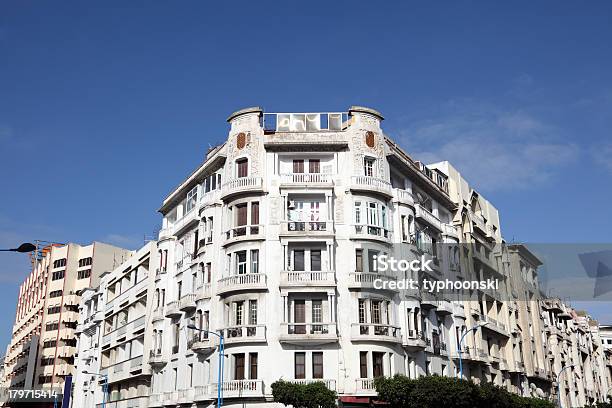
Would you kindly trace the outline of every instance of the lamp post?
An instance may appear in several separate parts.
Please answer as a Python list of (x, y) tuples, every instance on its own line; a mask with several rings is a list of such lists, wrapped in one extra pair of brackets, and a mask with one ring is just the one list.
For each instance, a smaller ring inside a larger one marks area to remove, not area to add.
[(223, 378), (224, 352), (224, 338), (222, 334), (198, 328), (194, 325), (188, 325), (187, 328), (200, 332), (208, 334), (212, 334), (216, 336), (220, 339), (219, 352), (218, 375), (218, 387), (217, 408), (221, 407), (223, 404), (223, 394), (222, 390)]
[(108, 376), (105, 374), (95, 373), (84, 371), (83, 370), (83, 374), (91, 375), (96, 376), (102, 377), (104, 381), (102, 385), (103, 394), (103, 398), (101, 408), (105, 408), (106, 406), (106, 396), (108, 392)]
[(9, 249), (0, 249), (0, 252), (17, 252), (24, 253), (31, 252), (36, 250), (36, 246), (31, 243), (24, 243), (19, 246), (20, 247)]
[(462, 344), (464, 339), (467, 334), (471, 332), (475, 332), (479, 327), (483, 327), (489, 323), (487, 322), (484, 323), (475, 325), (470, 329), (465, 332), (464, 333), (461, 337), (458, 345), (459, 367), (459, 378), (463, 380), (463, 374), (462, 355)]
[(561, 392), (560, 390), (561, 388), (560, 383), (560, 379), (561, 375), (565, 370), (573, 367), (573, 365), (569, 365), (564, 367), (563, 367), (557, 375), (557, 385), (558, 399), (559, 407), (562, 408), (561, 396)]

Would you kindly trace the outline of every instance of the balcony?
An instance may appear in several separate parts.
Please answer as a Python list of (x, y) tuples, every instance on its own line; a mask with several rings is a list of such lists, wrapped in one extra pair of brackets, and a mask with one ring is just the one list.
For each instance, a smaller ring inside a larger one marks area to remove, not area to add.
[(196, 301), (203, 299), (206, 299), (211, 298), (211, 284), (209, 283), (201, 283), (196, 289), (196, 294), (195, 292), (196, 297)]
[(447, 300), (440, 300), (438, 303), (436, 310), (436, 313), (442, 315), (449, 315), (453, 313), (453, 303)]
[(177, 317), (181, 315), (180, 307), (180, 303), (177, 299), (176, 301), (172, 301), (167, 304), (166, 309), (166, 317), (173, 318), (173, 317)]
[(225, 240), (223, 243), (224, 247), (233, 243), (251, 240), (264, 240), (264, 225), (253, 225), (248, 225), (238, 226), (230, 229), (225, 232)]
[(281, 332), (278, 341), (293, 344), (323, 344), (336, 342), (338, 339), (335, 323), (281, 323)]
[(281, 186), (286, 187), (332, 187), (332, 174), (316, 173), (293, 173), (291, 174), (280, 174), (280, 182)]
[(225, 294), (230, 292), (246, 290), (267, 290), (266, 282), (267, 283), (266, 275), (262, 273), (248, 273), (246, 274), (234, 275), (220, 279), (218, 282), (218, 286), (217, 295)]
[(221, 191), (217, 189), (216, 190), (212, 190), (203, 194), (200, 200), (200, 208), (208, 206), (215, 203), (219, 201), (221, 195)]
[(427, 345), (425, 340), (425, 336), (423, 332), (412, 329), (409, 329), (404, 339), (402, 344), (404, 348), (408, 351), (420, 351), (425, 349)]
[(211, 338), (207, 336), (203, 333), (198, 334), (200, 335), (196, 334), (188, 340), (187, 345), (188, 348), (197, 353), (209, 353), (213, 351), (216, 346), (213, 342)]
[[(222, 392), (224, 398), (243, 398), (264, 397), (264, 385), (262, 380), (233, 380), (231, 381), (224, 381), (222, 384)], [(216, 390), (218, 386), (215, 382), (211, 386), (212, 390)]]
[(392, 195), (393, 193), (393, 201), (412, 206), (414, 205), (414, 198), (411, 192), (409, 191), (397, 188), (393, 188)]
[(151, 319), (153, 322), (157, 321), (162, 320), (165, 318), (164, 308), (161, 306), (158, 307), (152, 311), (151, 315)]
[(455, 238), (459, 238), (459, 232), (458, 228), (452, 225), (448, 224), (441, 224), (442, 226), (442, 233), (447, 236), (449, 236)]
[(371, 396), (378, 395), (374, 386), (374, 378), (362, 378), (360, 379), (356, 379), (356, 386), (355, 393), (361, 395), (373, 395)]
[(441, 221), (427, 209), (419, 204), (415, 204), (415, 217), (426, 223), (441, 232), (443, 231), (443, 229)]
[(385, 180), (370, 176), (352, 176), (350, 189), (354, 191), (367, 192), (376, 192), (384, 195), (388, 198), (392, 198), (392, 191), (391, 184)]
[(227, 181), (222, 184), (221, 199), (226, 200), (232, 196), (247, 192), (263, 192), (263, 179), (260, 177), (242, 177)]
[(196, 307), (196, 298), (197, 298), (195, 293), (190, 293), (192, 294), (187, 294), (181, 297), (180, 302), (180, 307), (179, 307), (181, 311), (191, 311), (195, 309)]
[(282, 221), (280, 235), (285, 236), (313, 237), (320, 236), (328, 236), (334, 234), (334, 230), (333, 221)]
[(485, 315), (484, 317), (483, 315), (483, 320), (487, 322), (488, 323), (482, 327), (492, 331), (493, 331), (502, 335), (506, 337), (510, 337), (505, 324), (497, 320), (496, 319)]
[(282, 271), (280, 285), (282, 287), (332, 287), (336, 285), (335, 275), (335, 271)]
[(385, 243), (391, 244), (392, 232), (387, 228), (375, 225), (360, 224), (356, 224), (354, 227), (354, 233), (351, 239), (361, 239), (381, 241)]
[(213, 389), (211, 384), (200, 386), (195, 386), (193, 393), (194, 397), (194, 401), (207, 401), (216, 398), (217, 394), (217, 388)]
[(395, 326), (384, 324), (360, 323), (353, 323), (351, 326), (351, 341), (383, 341), (387, 342), (400, 343), (402, 342), (401, 329)]
[(150, 365), (154, 366), (158, 366), (166, 364), (166, 359), (165, 359), (161, 350), (151, 350), (149, 355), (149, 359), (148, 361)]
[(479, 214), (473, 213), (475, 212), (470, 211), (470, 215), (473, 222), (474, 227), (480, 230), (483, 234), (487, 235), (487, 231), (485, 221), (483, 216)]
[(294, 379), (286, 380), (289, 382), (295, 384), (310, 384), (322, 382), (326, 387), (327, 388), (332, 391), (336, 391), (336, 380), (332, 379), (326, 379), (320, 378), (322, 379)]
[(263, 325), (249, 325), (229, 327), (222, 329), (225, 344), (256, 342), (266, 342), (266, 327)]
[(397, 280), (394, 277), (374, 272), (350, 272), (349, 275), (349, 280), (348, 285), (349, 289), (375, 289), (375, 281), (377, 286), (378, 286), (380, 290), (387, 290), (398, 291), (398, 289), (390, 289), (385, 286), (385, 289), (382, 289), (381, 286), (383, 282), (393, 281)]

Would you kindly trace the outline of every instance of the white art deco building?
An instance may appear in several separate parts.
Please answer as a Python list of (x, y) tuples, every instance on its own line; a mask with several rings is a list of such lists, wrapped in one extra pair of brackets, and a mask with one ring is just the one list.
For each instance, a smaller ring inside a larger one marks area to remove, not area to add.
[[(148, 272), (146, 305), (140, 305), (129, 320), (145, 316), (145, 326), (134, 335), (143, 336), (136, 350), (144, 356), (137, 362), (138, 382), (128, 382), (131, 371), (110, 382), (114, 407), (210, 407), (217, 398), (219, 342), (215, 335), (190, 329), (190, 325), (223, 335), (225, 342), (223, 389), (225, 407), (272, 407), (271, 384), (280, 379), (298, 382), (321, 381), (338, 393), (340, 406), (367, 406), (375, 395), (373, 378), (398, 373), (414, 377), (434, 374), (456, 376), (458, 369), (458, 340), (468, 328), (481, 325), (463, 341), (464, 378), (495, 383), (523, 395), (553, 398), (556, 363), (550, 358), (537, 281), (538, 259), (524, 247), (503, 245), (498, 211), (447, 162), (426, 166), (412, 158), (382, 132), (380, 112), (365, 107), (351, 107), (347, 113), (265, 113), (258, 107), (232, 113), (227, 142), (208, 151), (205, 161), (162, 202), (163, 224)], [(476, 292), (474, 302), (454, 301), (448, 296), (374, 288), (376, 278), (420, 278), (414, 272), (384, 273), (373, 270), (373, 257), (384, 254), (404, 259), (435, 259), (432, 281), (448, 275), (458, 280), (497, 278), (501, 283), (500, 293)], [(122, 361), (103, 350), (99, 368), (107, 373)], [(601, 351), (599, 385), (609, 387), (609, 361)], [(575, 394), (569, 383), (565, 392)], [(121, 326), (112, 321), (113, 331)], [(454, 244), (468, 242), (470, 247)]]

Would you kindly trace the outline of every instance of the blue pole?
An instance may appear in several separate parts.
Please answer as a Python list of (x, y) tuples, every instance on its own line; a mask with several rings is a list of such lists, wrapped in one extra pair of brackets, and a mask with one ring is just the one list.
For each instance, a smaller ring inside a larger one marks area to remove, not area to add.
[(458, 345), (459, 365), (459, 378), (463, 380), (463, 376), (462, 355), (462, 344), (464, 339), (467, 334), (473, 331), (475, 332), (478, 328), (479, 327), (483, 325), (479, 324), (466, 331), (461, 337)]
[(217, 333), (213, 331), (209, 331), (198, 328), (193, 325), (188, 325), (187, 328), (201, 332), (214, 335), (218, 337), (220, 341), (219, 347), (218, 378), (218, 386), (217, 393), (218, 391), (217, 400), (217, 407), (220, 408), (223, 404), (223, 393), (222, 389), (223, 381), (224, 352), (224, 337), (222, 333)]
[(221, 373), (219, 379), (219, 386), (220, 402), (219, 406), (220, 408), (223, 404), (223, 390), (222, 388), (224, 376), (224, 339), (223, 335), (220, 335), (220, 349), (221, 369)]

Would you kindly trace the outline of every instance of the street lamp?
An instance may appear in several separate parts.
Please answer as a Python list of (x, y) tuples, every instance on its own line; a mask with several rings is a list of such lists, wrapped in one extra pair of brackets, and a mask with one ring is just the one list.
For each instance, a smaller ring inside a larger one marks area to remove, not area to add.
[(216, 336), (220, 339), (219, 353), (218, 374), (218, 390), (217, 407), (221, 407), (223, 404), (223, 394), (222, 390), (223, 378), (224, 351), (224, 338), (222, 334), (207, 330), (201, 329), (192, 324), (187, 326), (187, 328), (200, 332), (208, 334), (212, 334)]
[(31, 243), (24, 243), (19, 246), (20, 247), (9, 249), (0, 249), (1, 252), (17, 252), (24, 253), (31, 252), (35, 250), (36, 250), (36, 246)]
[(561, 395), (561, 393), (560, 388), (561, 390), (560, 381), (560, 377), (561, 375), (565, 370), (573, 367), (573, 365), (569, 365), (562, 368), (560, 372), (557, 375), (557, 383), (558, 399), (559, 407), (562, 408)]
[(463, 380), (463, 375), (462, 354), (462, 343), (466, 335), (471, 332), (475, 332), (479, 327), (483, 327), (489, 323), (490, 322), (483, 322), (485, 323), (478, 324), (474, 326), (469, 330), (466, 331), (461, 337), (458, 345), (459, 365), (459, 378)]
[(108, 376), (104, 374), (88, 372), (83, 370), (83, 374), (91, 375), (96, 376), (102, 377), (104, 381), (102, 385), (103, 395), (103, 399), (102, 403), (101, 408), (105, 408), (106, 406), (106, 396), (108, 392)]

